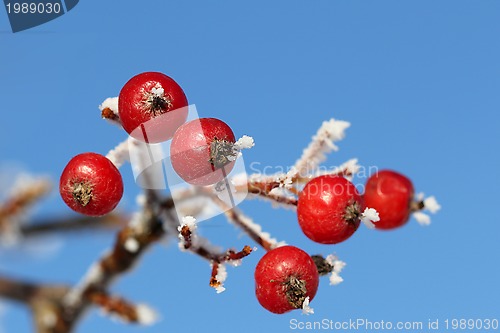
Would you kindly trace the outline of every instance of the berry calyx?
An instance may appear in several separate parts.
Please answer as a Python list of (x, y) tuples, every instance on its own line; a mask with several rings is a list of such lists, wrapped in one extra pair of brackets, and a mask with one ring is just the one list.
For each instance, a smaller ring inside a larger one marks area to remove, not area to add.
[(260, 260), (256, 267), (255, 274), (255, 288), (257, 299), (262, 306), (269, 311), (277, 314), (281, 314), (296, 309), (302, 308), (304, 301), (308, 296), (311, 301), (317, 292), (319, 281), (319, 275), (315, 264), (312, 258), (304, 251), (294, 246), (283, 246), (274, 249), (266, 253)]
[(60, 194), (64, 202), (73, 210), (84, 215), (95, 216), (100, 216), (108, 213), (112, 211), (120, 201), (123, 194), (123, 181), (120, 173), (113, 163), (105, 157), (99, 154), (89, 152), (80, 154), (72, 158), (66, 166), (61, 175), (59, 188)]
[(184, 124), (175, 132), (171, 145), (171, 160), (173, 168), (178, 175), (186, 182), (194, 185), (205, 186), (214, 184), (222, 180), (232, 170), (237, 154), (234, 148), (235, 139), (234, 134), (229, 126), (221, 120), (213, 118), (199, 118)]
[(402, 226), (408, 221), (411, 210), (411, 206), (414, 194), (414, 188), (412, 182), (405, 176), (397, 172), (389, 170), (382, 170), (371, 176), (367, 181), (364, 195), (364, 199), (366, 206), (376, 209), (379, 214), (380, 220), (375, 224), (375, 228), (385, 230), (394, 229)]
[(314, 178), (310, 181), (299, 194), (297, 206), (297, 212), (299, 224), (302, 230), (307, 237), (316, 242), (324, 244), (336, 244), (346, 240), (358, 229), (360, 222), (360, 216), (364, 208), (362, 198), (353, 184), (348, 180), (343, 177), (330, 175), (325, 175)]
[(157, 143), (171, 139), (177, 128), (186, 121), (188, 101), (181, 87), (171, 78), (163, 73), (155, 72), (144, 72), (133, 77), (124, 85), (119, 94), (118, 107), (120, 119), (123, 127), (127, 133), (139, 140), (150, 143)]

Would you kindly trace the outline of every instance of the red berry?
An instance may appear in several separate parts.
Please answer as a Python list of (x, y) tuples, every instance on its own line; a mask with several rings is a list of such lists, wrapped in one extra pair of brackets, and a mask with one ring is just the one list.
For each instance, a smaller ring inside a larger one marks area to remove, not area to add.
[(235, 137), (230, 127), (222, 121), (214, 118), (199, 118), (191, 121), (181, 126), (174, 135), (171, 145), (171, 159), (172, 165), (177, 174), (185, 181), (194, 185), (204, 186), (214, 184), (222, 180), (233, 168), (236, 155), (234, 149)]
[(123, 87), (120, 91), (118, 105), (119, 114), (123, 127), (127, 133), (139, 140), (150, 143), (155, 143), (165, 141), (171, 139), (177, 128), (185, 122), (187, 117), (187, 109), (188, 101), (181, 87), (171, 78), (163, 73), (155, 72), (146, 72), (137, 75), (130, 79)]
[(311, 302), (317, 292), (319, 281), (319, 275), (315, 264), (312, 258), (304, 251), (294, 246), (283, 246), (272, 250), (266, 253), (257, 264), (255, 272), (256, 294), (258, 301), (263, 307), (271, 312), (279, 314), (287, 312), (291, 310), (301, 308), (307, 296)]
[(373, 208), (378, 211), (380, 219), (374, 226), (378, 229), (393, 229), (404, 225), (408, 220), (411, 211), (410, 208), (414, 193), (413, 183), (405, 176), (396, 172), (388, 170), (384, 170), (378, 172), (370, 177), (367, 182), (364, 196), (364, 200), (367, 207)]
[(313, 179), (306, 185), (299, 195), (297, 207), (297, 211), (299, 224), (305, 235), (315, 242), (326, 244), (334, 244), (339, 243), (349, 238), (357, 229), (360, 223), (360, 215), (364, 206), (362, 199), (355, 186), (349, 181), (343, 177), (337, 176), (325, 175)]
[(79, 213), (91, 216), (100, 216), (108, 213), (114, 209), (119, 202), (123, 194), (123, 184), (121, 175), (113, 163), (105, 157), (99, 154), (89, 152), (77, 155), (71, 159), (63, 171), (60, 180), (60, 193), (63, 200), (70, 208)]

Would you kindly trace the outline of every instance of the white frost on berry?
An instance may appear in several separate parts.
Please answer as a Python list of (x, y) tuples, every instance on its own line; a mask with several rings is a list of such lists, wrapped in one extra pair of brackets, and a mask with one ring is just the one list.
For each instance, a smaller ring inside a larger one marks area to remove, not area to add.
[(120, 168), (127, 160), (128, 162), (130, 158), (129, 151), (129, 139), (126, 139), (115, 147), (115, 148), (109, 151), (106, 156), (116, 167), (116, 168)]
[(111, 98), (106, 98), (99, 107), (100, 111), (102, 111), (107, 108), (109, 109), (117, 116), (119, 115), (118, 110), (118, 97), (109, 97)]
[(164, 88), (159, 84), (156, 85), (156, 86), (151, 89), (151, 93), (155, 96), (159, 97), (163, 97), (164, 95)]
[(419, 224), (423, 226), (427, 226), (430, 225), (431, 221), (430, 216), (420, 211), (417, 211), (413, 213), (413, 217), (416, 219)]
[(302, 305), (302, 314), (307, 315), (314, 314), (314, 309), (309, 305), (310, 303), (310, 298), (311, 297), (307, 296), (304, 301)]
[(361, 215), (361, 222), (363, 222), (368, 228), (373, 229), (375, 228), (374, 221), (375, 223), (380, 220), (379, 213), (373, 208), (365, 208), (364, 212)]
[(136, 307), (137, 320), (139, 324), (145, 325), (147, 326), (151, 325), (155, 323), (159, 320), (159, 316), (157, 312), (146, 304), (138, 304)]
[(242, 137), (237, 140), (234, 144), (234, 147), (236, 150), (249, 149), (253, 147), (255, 145), (254, 140), (252, 137), (245, 135), (242, 136)]
[(295, 164), (295, 168), (298, 174), (305, 173), (311, 169), (315, 169), (318, 165), (326, 159), (326, 154), (332, 151), (338, 151), (339, 148), (334, 143), (341, 140), (345, 137), (345, 131), (350, 125), (350, 123), (345, 121), (336, 120), (332, 118), (328, 121), (324, 121), (315, 136), (313, 136), (312, 140), (308, 147), (304, 150), (302, 155), (299, 160)]
[(124, 243), (124, 248), (130, 253), (135, 253), (139, 250), (140, 246), (140, 243), (134, 238), (130, 237), (126, 239), (126, 240)]
[(329, 279), (330, 283), (330, 285), (337, 285), (344, 281), (343, 278), (339, 275), (346, 265), (347, 264), (343, 261), (338, 259), (338, 257), (332, 254), (329, 254), (325, 259), (327, 263), (333, 266), (333, 270), (331, 274)]
[(441, 207), (433, 195), (423, 200), (424, 205), (424, 209), (427, 210), (433, 214), (437, 213), (441, 208)]

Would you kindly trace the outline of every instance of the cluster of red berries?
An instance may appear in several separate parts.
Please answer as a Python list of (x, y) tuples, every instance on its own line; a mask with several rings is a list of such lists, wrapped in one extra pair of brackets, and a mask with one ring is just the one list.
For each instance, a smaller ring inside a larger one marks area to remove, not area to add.
[(378, 229), (393, 229), (404, 225), (408, 220), (413, 207), (414, 188), (412, 182), (402, 174), (388, 170), (382, 170), (371, 176), (367, 181), (364, 195), (360, 194), (353, 183), (341, 176), (321, 176), (313, 179), (304, 187), (299, 196), (297, 210), (300, 227), (307, 237), (316, 242), (324, 244), (337, 244), (349, 238), (359, 227), (361, 214), (366, 207), (375, 209), (379, 214), (380, 219), (374, 226)]
[[(131, 78), (120, 91), (118, 108), (120, 121), (126, 132), (135, 138), (151, 144), (172, 139), (171, 150), (171, 159), (173, 168), (183, 180), (194, 185), (211, 185), (223, 179), (233, 168), (236, 155), (234, 147), (235, 137), (230, 127), (222, 121), (214, 118), (199, 118), (186, 123), (188, 102), (182, 88), (171, 78), (164, 74), (156, 72), (145, 72)], [(111, 212), (120, 201), (123, 193), (123, 181), (118, 170), (108, 158), (95, 153), (84, 153), (74, 157), (67, 165), (60, 179), (60, 193), (65, 203), (76, 212), (92, 216), (99, 216)]]
[[(407, 222), (412, 209), (414, 189), (410, 179), (394, 171), (382, 170), (368, 179), (364, 196), (360, 195), (353, 183), (341, 176), (320, 176), (309, 181), (299, 195), (297, 210), (299, 225), (306, 236), (316, 242), (324, 244), (335, 244), (346, 240), (357, 230), (360, 224), (360, 216), (365, 207), (375, 208), (379, 214), (380, 220), (374, 225), (378, 229), (392, 229), (402, 226)], [(319, 278), (318, 272), (319, 267), (307, 253), (302, 250), (292, 246), (284, 246), (269, 251), (259, 262), (255, 270), (256, 292), (257, 298), (262, 306), (273, 313), (282, 313), (301, 308), (306, 298), (313, 299), (317, 291)]]
[[(118, 108), (120, 121), (125, 131), (135, 138), (151, 144), (171, 139), (171, 160), (173, 168), (182, 179), (191, 184), (199, 186), (212, 185), (222, 180), (233, 168), (237, 152), (235, 148), (235, 137), (230, 127), (220, 120), (212, 118), (195, 119), (186, 123), (188, 102), (182, 88), (171, 78), (161, 73), (147, 72), (138, 75), (129, 80), (120, 91)], [(337, 244), (351, 237), (358, 228), (365, 206), (378, 210), (380, 220), (376, 224), (377, 229), (392, 229), (402, 225), (407, 221), (411, 211), (414, 191), (411, 181), (404, 176), (392, 171), (381, 171), (368, 179), (364, 195), (360, 194), (352, 183), (344, 177), (327, 175), (316, 177), (307, 183), (298, 196), (297, 211), (299, 224), (305, 235), (315, 242), (326, 244)], [(302, 307), (306, 301), (314, 299), (319, 283), (319, 267), (312, 257), (302, 250), (292, 246), (283, 246), (271, 250), (259, 261), (255, 272), (256, 292), (257, 298), (263, 307), (274, 313), (282, 313)], [(86, 215), (97, 216), (107, 214), (117, 206), (123, 194), (123, 182), (120, 173), (114, 164), (106, 157), (95, 153), (83, 153), (70, 160), (60, 177), (60, 193), (65, 203), (73, 210)]]

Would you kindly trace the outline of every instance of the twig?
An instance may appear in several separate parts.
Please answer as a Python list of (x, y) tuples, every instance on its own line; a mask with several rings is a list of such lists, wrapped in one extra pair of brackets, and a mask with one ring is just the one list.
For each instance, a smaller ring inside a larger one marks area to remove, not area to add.
[(101, 217), (74, 216), (66, 218), (62, 217), (49, 219), (39, 220), (28, 225), (21, 226), (20, 231), (22, 236), (26, 237), (37, 236), (49, 233), (63, 233), (80, 231), (85, 230), (114, 229), (124, 226), (131, 218), (126, 214), (112, 213)]

